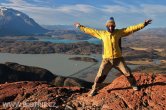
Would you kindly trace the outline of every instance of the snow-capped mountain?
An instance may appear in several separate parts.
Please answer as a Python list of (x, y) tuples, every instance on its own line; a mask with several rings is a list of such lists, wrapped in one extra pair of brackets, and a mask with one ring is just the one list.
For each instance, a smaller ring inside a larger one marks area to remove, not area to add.
[(2, 36), (6, 36), (10, 35), (8, 36), (17, 35), (30, 35), (41, 34), (46, 32), (49, 31), (43, 28), (38, 24), (31, 18), (27, 15), (21, 12), (10, 8), (0, 7), (0, 35)]

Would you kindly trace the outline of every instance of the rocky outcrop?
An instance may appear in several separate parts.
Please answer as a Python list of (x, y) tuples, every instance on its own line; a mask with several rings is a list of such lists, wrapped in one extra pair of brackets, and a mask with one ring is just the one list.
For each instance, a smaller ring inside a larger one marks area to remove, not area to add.
[(54, 74), (47, 70), (42, 68), (29, 66), (23, 65), (21, 65), (17, 63), (9, 62), (4, 63), (6, 64), (0, 64), (0, 83), (10, 82), (23, 81), (44, 81), (55, 86), (73, 86), (84, 87), (89, 88), (92, 84), (92, 83), (82, 80), (76, 78), (70, 77), (59, 76)]
[[(165, 110), (166, 108), (165, 103), (166, 105), (166, 98), (165, 100), (166, 92), (166, 75), (164, 74), (159, 74), (135, 73), (134, 76), (136, 79), (140, 89), (139, 91), (134, 91), (134, 90), (130, 88), (129, 84), (124, 76), (121, 76), (114, 80), (112, 83), (100, 88), (98, 94), (92, 97), (87, 96), (89, 90), (77, 87), (55, 87), (43, 82), (20, 82), (1, 84), (0, 87), (0, 107), (3, 109), (13, 109), (15, 108), (10, 106), (9, 107), (10, 103), (16, 102), (20, 105), (18, 106), (14, 106), (21, 110), (26, 109), (40, 109), (63, 110), (99, 110), (137, 110), (148, 110), (146, 109), (155, 110)], [(7, 101), (9, 103), (7, 107), (6, 105)], [(37, 105), (33, 105), (36, 101)], [(30, 106), (24, 106), (26, 105), (24, 104), (28, 105)], [(29, 105), (31, 104), (32, 106)]]
[(128, 109), (137, 110), (145, 110), (149, 109), (156, 110), (162, 110), (166, 109), (166, 105), (165, 107), (166, 101), (166, 97), (165, 99), (166, 91), (166, 75), (164, 74), (155, 74), (139, 73), (134, 74), (140, 89), (139, 91), (134, 91), (134, 90), (130, 88), (129, 84), (124, 76), (121, 76), (116, 79), (109, 85), (100, 90), (98, 94), (96, 96), (92, 97), (86, 97), (87, 93), (83, 94), (82, 95), (77, 97), (74, 102), (76, 103), (77, 108), (79, 108), (77, 105), (79, 104), (80, 108), (89, 109), (116, 110), (124, 110)]
[(68, 59), (73, 60), (80, 61), (91, 62), (98, 62), (95, 58), (87, 57), (73, 57)]

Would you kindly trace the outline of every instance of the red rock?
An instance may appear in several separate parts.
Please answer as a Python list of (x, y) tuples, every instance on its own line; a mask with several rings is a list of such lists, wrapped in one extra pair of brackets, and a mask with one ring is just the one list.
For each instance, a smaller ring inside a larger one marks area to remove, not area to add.
[(162, 110), (166, 109), (166, 102), (165, 98), (166, 94), (166, 75), (164, 74), (153, 74), (139, 73), (135, 73), (134, 75), (140, 88), (140, 90), (139, 91), (135, 91), (129, 87), (129, 84), (124, 76), (121, 76), (116, 79), (110, 84), (102, 89), (101, 89), (97, 95), (92, 97), (88, 97), (84, 98), (83, 96), (86, 96), (87, 93), (84, 94), (78, 97), (77, 98), (76, 100), (80, 102), (84, 102), (86, 105), (91, 102), (94, 103), (91, 105), (94, 105), (99, 106), (102, 110), (107, 109), (117, 110), (130, 109), (147, 109)]
[[(3, 84), (1, 84), (0, 89), (0, 108), (6, 109), (3, 107), (3, 103), (6, 102), (19, 103), (21, 106), (22, 104), (21, 109), (29, 108), (30, 107), (25, 107), (25, 105), (24, 103), (30, 104), (39, 103), (40, 107), (43, 108), (47, 108), (50, 106), (54, 106), (61, 107), (67, 100), (72, 94), (79, 93), (79, 91), (81, 92), (80, 88), (76, 87), (53, 87), (49, 85), (44, 82), (34, 81), (36, 82), (25, 81), (21, 81), (23, 82), (18, 82)], [(12, 107), (7, 107), (7, 109), (12, 109)], [(24, 104), (24, 108), (23, 106)]]
[[(139, 91), (135, 91), (129, 87), (129, 84), (126, 79), (123, 75), (117, 78), (110, 84), (102, 88), (96, 96), (90, 97), (87, 96), (88, 92), (86, 89), (78, 88), (80, 87), (55, 87), (46, 83), (47, 82), (32, 81), (34, 82), (26, 81), (18, 82), (1, 84), (0, 87), (0, 109), (5, 109), (2, 103), (7, 102), (19, 102), (20, 106), (18, 107), (22, 110), (26, 109), (30, 109), (30, 107), (25, 107), (25, 101), (29, 104), (39, 103), (39, 108), (47, 109), (51, 106), (58, 110), (63, 109), (71, 108), (74, 110), (82, 109), (107, 110), (124, 110), (128, 109), (129, 110), (133, 109), (144, 110), (150, 109), (155, 110), (165, 110), (166, 108), (166, 99), (165, 101), (166, 93), (166, 75), (164, 74), (154, 74), (148, 73), (150, 74), (142, 73), (135, 73), (134, 76), (135, 77), (140, 88), (140, 90)], [(6, 109), (13, 109), (13, 107), (7, 107)]]

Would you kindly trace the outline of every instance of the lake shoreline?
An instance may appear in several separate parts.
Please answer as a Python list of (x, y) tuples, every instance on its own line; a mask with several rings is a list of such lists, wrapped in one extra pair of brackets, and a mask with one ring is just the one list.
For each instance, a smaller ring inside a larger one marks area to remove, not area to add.
[[(88, 81), (93, 82), (95, 78), (99, 68), (102, 60), (102, 56), (101, 54), (83, 55), (76, 55), (56, 54), (18, 54), (4, 53), (0, 53), (0, 63), (11, 62), (19, 63), (20, 64), (30, 66), (39, 67), (44, 68), (48, 70), (54, 74), (66, 77), (74, 77)], [(127, 65), (134, 71), (138, 70), (141, 71), (146, 71), (142, 68), (150, 65), (152, 65), (146, 70), (153, 70), (153, 65), (155, 65), (156, 64), (152, 61), (145, 60), (135, 61), (136, 60), (130, 61), (126, 60)], [(120, 73), (120, 72), (114, 69), (112, 69), (108, 75), (108, 76), (105, 81), (106, 82), (110, 82), (117, 77), (123, 74)], [(73, 57), (90, 57), (98, 60), (98, 62), (93, 62), (77, 61), (71, 60), (69, 59)], [(155, 68), (155, 72), (157, 69), (157, 65)], [(162, 65), (161, 71), (164, 67)], [(162, 59), (161, 62), (164, 62)]]
[[(74, 77), (78, 76), (78, 78), (80, 78), (80, 75), (87, 72), (87, 75), (89, 70), (90, 71), (94, 74), (96, 74), (96, 70), (95, 72), (94, 69), (98, 70), (99, 67), (102, 59), (102, 55), (101, 54), (95, 55), (96, 54), (90, 55), (75, 55), (57, 54), (18, 54), (4, 53), (0, 53), (0, 63), (11, 62), (13, 62), (18, 63), (23, 65), (39, 67), (44, 68), (48, 70), (57, 75), (66, 76), (66, 77), (70, 76)], [(76, 61), (70, 60), (68, 59), (73, 57), (91, 57), (98, 60), (98, 62), (92, 62)]]

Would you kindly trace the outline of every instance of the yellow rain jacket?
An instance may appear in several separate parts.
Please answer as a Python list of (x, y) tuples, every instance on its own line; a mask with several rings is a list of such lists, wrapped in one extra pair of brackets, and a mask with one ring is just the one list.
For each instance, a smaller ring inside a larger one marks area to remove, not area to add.
[(120, 49), (119, 44), (118, 42), (121, 37), (124, 37), (129, 35), (136, 31), (137, 31), (145, 27), (145, 24), (143, 23), (141, 23), (133, 26), (130, 26), (126, 28), (120, 29), (114, 29), (116, 30), (112, 33), (111, 33), (106, 30), (98, 30), (87, 27), (81, 25), (80, 24), (79, 29), (82, 31), (103, 41), (103, 48), (104, 46), (103, 54), (103, 58), (108, 58), (112, 59), (120, 57), (122, 57), (122, 54)]

